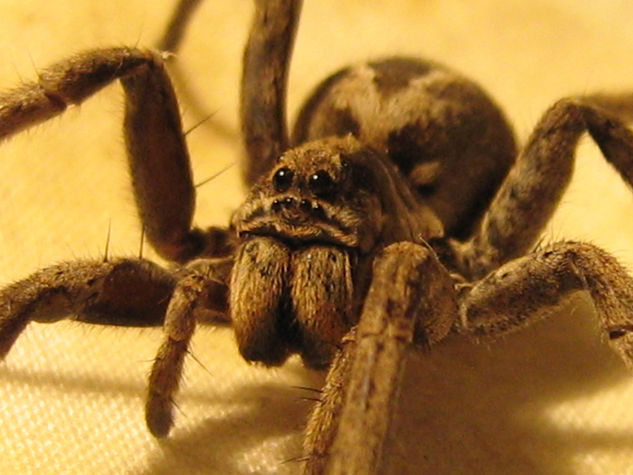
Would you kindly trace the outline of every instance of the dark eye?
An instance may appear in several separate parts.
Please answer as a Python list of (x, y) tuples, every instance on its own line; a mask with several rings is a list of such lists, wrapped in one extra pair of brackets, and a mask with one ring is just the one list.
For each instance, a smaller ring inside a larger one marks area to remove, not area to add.
[(284, 167), (277, 170), (273, 177), (273, 185), (276, 192), (283, 192), (287, 191), (290, 187), (292, 183), (294, 173), (290, 168)]
[(333, 192), (335, 187), (335, 183), (332, 177), (327, 171), (323, 170), (319, 170), (311, 175), (309, 179), (308, 185), (310, 189), (316, 196), (321, 197), (325, 197), (329, 195)]

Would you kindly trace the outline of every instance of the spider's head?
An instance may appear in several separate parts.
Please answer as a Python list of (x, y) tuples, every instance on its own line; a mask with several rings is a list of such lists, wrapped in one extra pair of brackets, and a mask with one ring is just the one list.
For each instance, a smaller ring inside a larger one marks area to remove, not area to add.
[(344, 138), (329, 138), (307, 143), (286, 152), (252, 190), (245, 202), (233, 215), (233, 226), (243, 240), (236, 253), (230, 281), (231, 319), (241, 353), (248, 361), (259, 361), (269, 365), (281, 364), (290, 353), (298, 352), (311, 367), (322, 367), (330, 361), (338, 344), (355, 322), (354, 298), (364, 293), (368, 283), (368, 270), (375, 250), (394, 241), (419, 241), (440, 235), (442, 229), (436, 217), (412, 192), (408, 184), (386, 156), (349, 136)]
[(309, 142), (285, 152), (269, 173), (258, 182), (243, 205), (233, 214), (233, 224), (239, 235), (270, 235), (292, 244), (311, 243), (327, 243), (368, 252), (378, 241), (385, 243), (390, 241), (426, 239), (441, 234), (439, 222), (428, 208), (421, 206), (410, 194), (410, 190), (395, 168), (378, 152), (365, 146), (350, 135), (343, 138), (329, 138)]
[[(284, 153), (269, 173), (261, 179), (251, 192), (245, 203), (238, 209), (233, 218), (233, 223), (239, 234), (272, 235), (290, 243), (313, 242), (331, 243), (346, 247), (359, 247), (368, 232), (373, 235), (366, 225), (378, 216), (380, 205), (375, 194), (370, 192), (363, 181), (354, 176), (354, 170), (349, 161), (350, 154), (357, 152), (357, 142), (351, 138), (321, 140), (307, 143)], [(369, 210), (372, 216), (363, 215), (364, 210)]]

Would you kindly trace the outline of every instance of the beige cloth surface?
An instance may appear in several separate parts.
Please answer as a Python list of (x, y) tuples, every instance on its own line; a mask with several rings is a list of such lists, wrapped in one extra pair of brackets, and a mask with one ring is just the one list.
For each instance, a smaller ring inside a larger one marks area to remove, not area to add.
[[(0, 474), (297, 473), (297, 464), (280, 462), (301, 454), (301, 431), (311, 404), (300, 397), (310, 395), (292, 386), (320, 386), (323, 376), (306, 370), (294, 359), (281, 369), (267, 370), (247, 365), (239, 358), (229, 330), (200, 329), (192, 343), (196, 361), (189, 357), (175, 427), (168, 440), (155, 441), (144, 428), (143, 410), (146, 376), (161, 337), (159, 330), (111, 329), (62, 322), (54, 325), (30, 325), (0, 368)], [(588, 302), (579, 301), (550, 321), (486, 348), (451, 339), (428, 354), (412, 358), (399, 415), (399, 436), (389, 449), (395, 473), (462, 473), (633, 474), (633, 377), (600, 339)], [(385, 3), (350, 0), (306, 1), (291, 77), (290, 113), (321, 77), (350, 61), (392, 53), (410, 54), (444, 61), (479, 81), (495, 96), (524, 138), (546, 107), (561, 96), (597, 90), (633, 89), (633, 2), (462, 0), (393, 0)], [(110, 225), (110, 254), (137, 255), (140, 235), (126, 175), (120, 128), (122, 112), (121, 92), (117, 84), (63, 115), (0, 146), (0, 282), (7, 283), (40, 267), (67, 259), (102, 256)], [(159, 35), (174, 1), (0, 1), (0, 89), (35, 77), (39, 68), (78, 49), (125, 44), (150, 45)], [(185, 125), (191, 126), (210, 113), (213, 119), (188, 136), (198, 182), (238, 159), (236, 107), (241, 51), (252, 8), (249, 0), (207, 1), (196, 16), (178, 60), (186, 81), (179, 81)], [(607, 248), (631, 268), (633, 261), (633, 198), (588, 140), (580, 147), (576, 176), (560, 210), (544, 237), (548, 240), (568, 238), (588, 240)], [(242, 196), (236, 167), (199, 190), (197, 224), (223, 224)]]

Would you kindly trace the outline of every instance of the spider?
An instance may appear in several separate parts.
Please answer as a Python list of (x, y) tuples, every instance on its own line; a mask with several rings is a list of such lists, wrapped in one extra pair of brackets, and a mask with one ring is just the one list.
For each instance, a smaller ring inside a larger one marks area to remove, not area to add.
[[(149, 430), (163, 436), (170, 428), (172, 397), (177, 388), (180, 368), (196, 319), (231, 318), (241, 353), (250, 361), (279, 365), (292, 353), (298, 353), (309, 367), (331, 367), (322, 399), (310, 421), (306, 446), (306, 472), (369, 473), (379, 467), (398, 375), (407, 349), (413, 343), (426, 347), (439, 342), (450, 332), (485, 338), (520, 327), (543, 316), (575, 290), (590, 292), (607, 336), (625, 360), (631, 322), (626, 317), (632, 292), (630, 278), (608, 253), (588, 244), (564, 242), (530, 251), (567, 184), (576, 140), (586, 130), (595, 138), (608, 159), (626, 177), (629, 136), (619, 120), (620, 103), (605, 95), (559, 101), (546, 113), (516, 161), (513, 135), (497, 107), (476, 85), (439, 64), (394, 57), (342, 71), (324, 82), (303, 108), (291, 139), (287, 138), (283, 108), (289, 52), (300, 9), (299, 2), (260, 2), (245, 57), (242, 116), (248, 158), (244, 180), (253, 187), (244, 205), (235, 212), (230, 228), (191, 229), (192, 185), (175, 101), (159, 55), (127, 48), (87, 52), (42, 72), (45, 94), (40, 97), (55, 114), (69, 96), (74, 101), (119, 76), (127, 93), (126, 135), (137, 202), (148, 240), (162, 255), (180, 265), (167, 271), (145, 260), (71, 262), (45, 269), (4, 289), (1, 346), (5, 354), (28, 321), (51, 321), (75, 312), (79, 321), (127, 325), (165, 323), (166, 338), (152, 371), (147, 409)], [(47, 115), (23, 115), (27, 87), (3, 96), (7, 117), (0, 122), (10, 133)], [(60, 69), (72, 72), (54, 79)]]

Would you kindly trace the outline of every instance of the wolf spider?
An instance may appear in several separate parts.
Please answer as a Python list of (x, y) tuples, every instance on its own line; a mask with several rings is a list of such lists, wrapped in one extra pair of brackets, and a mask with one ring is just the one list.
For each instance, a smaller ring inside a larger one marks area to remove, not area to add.
[(191, 228), (195, 194), (177, 102), (160, 54), (135, 48), (98, 49), (77, 54), (42, 71), (38, 81), (0, 95), (0, 136), (5, 137), (61, 113), (69, 104), (77, 104), (113, 80), (120, 79), (126, 96), (124, 132), (135, 199), (148, 242), (174, 266), (166, 269), (144, 259), (117, 259), (67, 262), (40, 270), (0, 291), (0, 354), (4, 357), (30, 321), (51, 322), (70, 316), (77, 321), (128, 326), (163, 325), (165, 336), (150, 374), (146, 410), (148, 429), (157, 437), (166, 436), (173, 424), (173, 403), (190, 340), (198, 321), (230, 321), (239, 350), (246, 360), (274, 367), (297, 353), (308, 367), (329, 369), (322, 395), (309, 420), (305, 440), (305, 473), (379, 473), (401, 374), (408, 349), (439, 344), (451, 331), (474, 339), (491, 338), (524, 327), (544, 317), (579, 290), (589, 293), (608, 342), (627, 364), (633, 363), (633, 280), (610, 254), (588, 243), (565, 241), (533, 248), (569, 183), (578, 138), (587, 131), (629, 186), (633, 181), (633, 136), (624, 125), (633, 112), (630, 96), (592, 95), (562, 99), (546, 111), (523, 148), (517, 152), (513, 132), (499, 109), (477, 85), (440, 64), (403, 57), (386, 58), (341, 70), (322, 82), (302, 108), (291, 137), (286, 130), (285, 105), (287, 70), (301, 7), (301, 0), (258, 0), (244, 56), (240, 112), (245, 149), (244, 180), (251, 188), (246, 201), (234, 212), (229, 227)]

